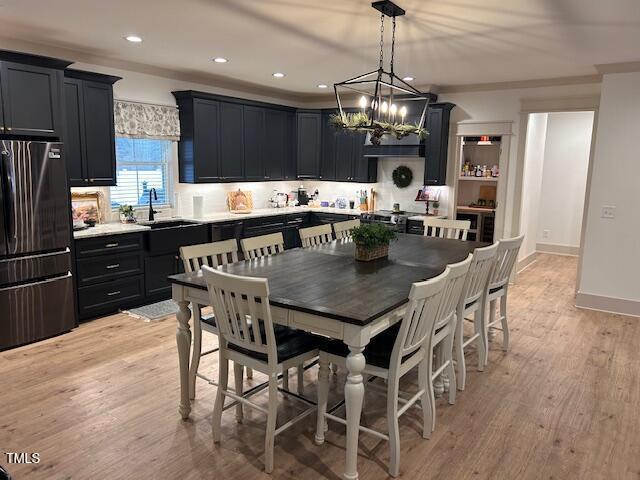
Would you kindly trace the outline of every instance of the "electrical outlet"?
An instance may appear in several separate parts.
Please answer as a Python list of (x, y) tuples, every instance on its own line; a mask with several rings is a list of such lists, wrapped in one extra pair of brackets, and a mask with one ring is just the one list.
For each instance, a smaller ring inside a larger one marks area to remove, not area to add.
[(544, 239), (548, 239), (550, 235), (550, 230), (543, 230), (543, 237)]
[(616, 207), (614, 206), (608, 206), (606, 205), (602, 207), (602, 212), (601, 217), (607, 219), (615, 219), (615, 213)]

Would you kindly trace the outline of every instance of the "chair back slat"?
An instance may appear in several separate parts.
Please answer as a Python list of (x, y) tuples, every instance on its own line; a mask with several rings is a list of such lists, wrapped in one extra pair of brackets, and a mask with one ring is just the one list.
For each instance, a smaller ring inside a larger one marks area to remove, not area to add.
[(250, 260), (276, 254), (280, 253), (284, 251), (284, 241), (282, 232), (241, 239), (241, 244), (245, 260)]
[(305, 248), (331, 242), (333, 240), (332, 235), (332, 229), (331, 224), (324, 224), (322, 225), (300, 229), (299, 233), (302, 245)]
[(455, 322), (457, 309), (472, 261), (474, 255), (470, 254), (464, 261), (448, 265), (450, 272), (446, 283), (440, 308), (436, 322), (436, 328), (441, 328), (451, 322)]
[(234, 263), (238, 261), (238, 247), (235, 239), (231, 239), (224, 241), (180, 247), (180, 255), (186, 272), (194, 272), (200, 270), (202, 266), (217, 267), (221, 265), (226, 265), (230, 263)]
[(447, 278), (449, 274), (448, 267), (442, 274), (426, 281), (414, 283), (409, 294), (409, 300), (393, 349), (391, 357), (390, 368), (399, 368), (403, 358), (407, 355), (416, 351), (420, 348), (426, 347), (426, 342), (432, 333)]
[(525, 235), (519, 235), (521, 236), (510, 239), (503, 239), (499, 240), (495, 264), (489, 283), (489, 289), (499, 288), (507, 284), (516, 262), (519, 251)]
[(466, 240), (471, 224), (470, 220), (454, 220), (434, 218), (426, 218), (423, 220), (424, 228), (424, 235), (426, 236), (453, 239)]
[(337, 240), (346, 239), (351, 239), (351, 230), (356, 227), (360, 226), (360, 219), (353, 219), (348, 221), (338, 222), (333, 224), (333, 229)]
[(271, 313), (268, 297), (269, 292), (267, 279), (233, 275), (204, 265), (202, 269), (207, 286), (220, 334), (225, 342), (259, 353), (267, 354), (269, 363), (277, 362), (277, 353)]
[(461, 298), (464, 306), (469, 304), (481, 298), (487, 289), (490, 275), (492, 274), (495, 263), (498, 247), (497, 242), (487, 247), (476, 248), (473, 253), (473, 257), (466, 280)]

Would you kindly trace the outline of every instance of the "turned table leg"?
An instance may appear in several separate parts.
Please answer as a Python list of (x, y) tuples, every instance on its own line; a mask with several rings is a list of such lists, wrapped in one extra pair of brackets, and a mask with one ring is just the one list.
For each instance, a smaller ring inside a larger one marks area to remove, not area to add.
[(180, 385), (181, 392), (180, 397), (179, 412), (183, 420), (188, 418), (191, 410), (189, 386), (189, 360), (191, 345), (191, 332), (189, 322), (191, 315), (188, 301), (181, 300), (176, 302), (179, 308), (177, 314), (178, 326), (176, 332), (176, 339), (179, 361)]
[(344, 391), (345, 395), (347, 429), (346, 436), (346, 460), (344, 476), (345, 480), (358, 480), (357, 463), (357, 457), (359, 433), (359, 428), (364, 396), (363, 371), (365, 367), (364, 346), (355, 346), (349, 345), (349, 352), (346, 362), (348, 373)]

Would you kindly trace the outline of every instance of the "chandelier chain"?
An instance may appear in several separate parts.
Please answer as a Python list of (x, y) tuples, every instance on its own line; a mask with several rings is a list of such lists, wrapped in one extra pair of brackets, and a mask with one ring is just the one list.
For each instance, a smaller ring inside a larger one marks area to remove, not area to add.
[(381, 16), (380, 37), (380, 48), (379, 65), (379, 69), (383, 69), (384, 41), (384, 15), (382, 12)]
[(392, 34), (391, 53), (390, 66), (390, 70), (393, 75), (394, 71), (394, 64), (395, 42), (396, 22), (396, 18), (394, 15), (392, 23)]

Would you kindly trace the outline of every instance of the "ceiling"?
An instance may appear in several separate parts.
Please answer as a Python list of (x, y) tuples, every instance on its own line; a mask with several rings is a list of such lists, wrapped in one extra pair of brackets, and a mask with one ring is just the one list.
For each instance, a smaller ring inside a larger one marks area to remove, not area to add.
[[(369, 0), (126, 0), (0, 0), (1, 36), (85, 53), (97, 57), (137, 63), (187, 73), (227, 78), (240, 83), (304, 94), (322, 93), (317, 84), (331, 84), (376, 68), (379, 48), (379, 13), (371, 8)], [(400, 76), (412, 75), (416, 85), (440, 85), (445, 86), (591, 75), (597, 73), (594, 64), (640, 61), (640, 0), (482, 0), (396, 0), (408, 15), (398, 19), (396, 71)], [(141, 44), (130, 44), (122, 38), (132, 32), (145, 39)], [(217, 56), (229, 58), (228, 64), (218, 64), (210, 60)], [(271, 73), (285, 72), (286, 77), (276, 80)]]

